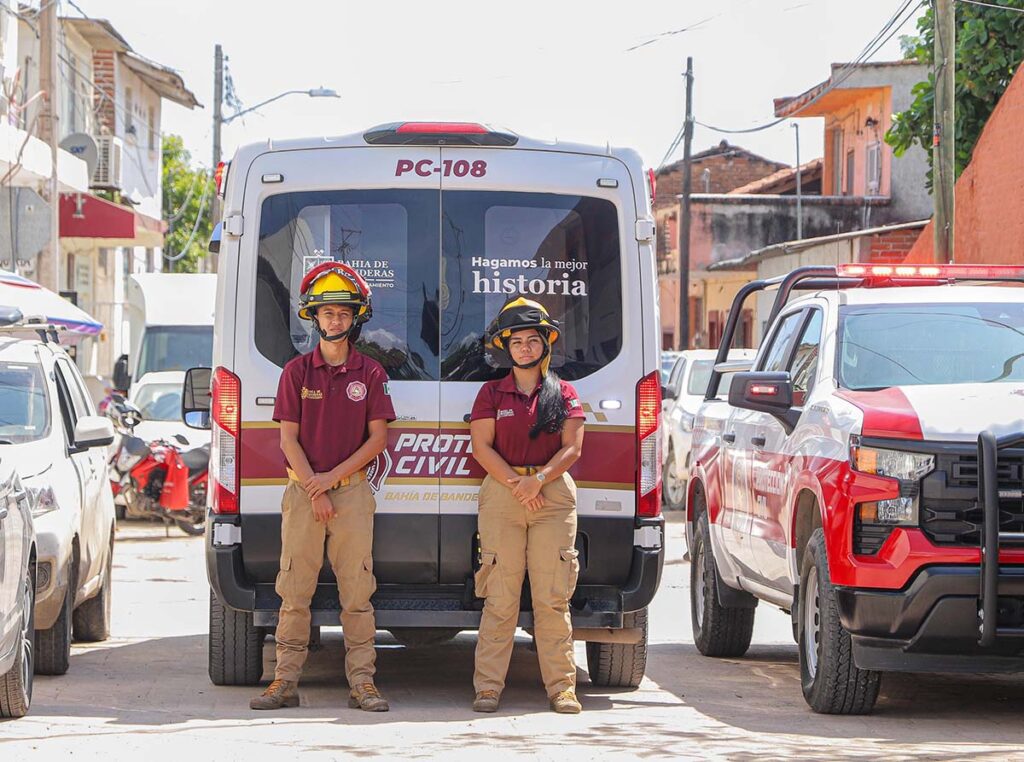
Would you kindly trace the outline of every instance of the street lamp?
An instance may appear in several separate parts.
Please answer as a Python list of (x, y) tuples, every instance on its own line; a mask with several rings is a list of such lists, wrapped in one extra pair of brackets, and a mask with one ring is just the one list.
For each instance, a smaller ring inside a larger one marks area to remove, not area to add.
[(221, 128), (239, 117), (256, 110), (272, 102), (289, 95), (296, 94), (304, 94), (312, 98), (328, 97), (339, 98), (339, 94), (333, 89), (321, 87), (304, 90), (288, 90), (244, 110), (227, 117), (223, 116), (222, 110), (223, 102), (223, 53), (221, 47), (218, 43), (215, 47), (215, 73), (214, 96), (213, 131), (213, 169), (221, 163)]

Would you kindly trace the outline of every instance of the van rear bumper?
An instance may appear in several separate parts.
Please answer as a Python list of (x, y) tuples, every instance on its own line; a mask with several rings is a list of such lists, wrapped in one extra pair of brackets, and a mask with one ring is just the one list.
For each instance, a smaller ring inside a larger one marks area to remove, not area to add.
[[(446, 584), (422, 584), (412, 585), (380, 584), (373, 600), (377, 627), (384, 629), (395, 627), (441, 627), (476, 629), (479, 625), (482, 601), (473, 595), (471, 578), (464, 585)], [(654, 548), (633, 547), (631, 571), (627, 582), (621, 587), (602, 585), (578, 585), (571, 603), (572, 622), (576, 628), (622, 628), (624, 613), (643, 609), (653, 598), (659, 585), (664, 561), (664, 546)], [(245, 574), (241, 545), (214, 546), (215, 531), (206, 531), (206, 557), (209, 582), (218, 599), (230, 608), (254, 612), (254, 625), (275, 626), (280, 602), (272, 583), (252, 583)], [(312, 625), (338, 626), (340, 610), (336, 584), (318, 584), (311, 606)], [(524, 592), (519, 627), (532, 627), (533, 619), (527, 587)], [(232, 523), (234, 518), (217, 517), (209, 523)], [(647, 522), (663, 528), (663, 519)]]

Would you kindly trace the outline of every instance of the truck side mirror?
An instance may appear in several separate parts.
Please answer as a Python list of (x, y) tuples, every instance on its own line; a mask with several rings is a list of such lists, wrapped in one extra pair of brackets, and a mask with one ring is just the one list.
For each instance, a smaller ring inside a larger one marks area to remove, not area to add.
[(789, 372), (736, 372), (729, 389), (729, 404), (734, 407), (767, 413), (778, 419), (788, 434), (793, 431), (801, 412), (793, 407), (793, 386)]
[(675, 389), (669, 385), (663, 384), (661, 387), (662, 396), (663, 400), (672, 400), (676, 399)]
[(182, 418), (185, 424), (191, 428), (202, 429), (211, 429), (211, 387), (212, 369), (205, 367), (190, 368), (186, 373), (183, 386), (182, 403)]
[(127, 392), (131, 383), (131, 377), (128, 371), (128, 355), (122, 354), (115, 362), (113, 373), (113, 384), (116, 389), (122, 392)]

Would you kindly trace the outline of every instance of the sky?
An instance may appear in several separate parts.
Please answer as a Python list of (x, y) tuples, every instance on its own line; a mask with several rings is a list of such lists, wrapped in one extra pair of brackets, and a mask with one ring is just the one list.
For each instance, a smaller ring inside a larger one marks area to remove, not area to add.
[[(829, 77), (831, 63), (853, 60), (904, 3), (900, 0), (632, 0), (628, 2), (521, 0), (514, 2), (295, 0), (288, 2), (221, 0), (74, 0), (89, 17), (108, 19), (137, 53), (177, 70), (205, 108), (190, 111), (165, 100), (161, 130), (182, 136), (197, 166), (211, 163), (214, 44), (222, 44), (237, 96), (247, 108), (287, 90), (327, 87), (338, 91), (340, 99), (290, 95), (223, 126), (222, 141), (226, 158), (241, 144), (273, 138), (356, 133), (380, 123), (408, 120), (480, 121), (528, 136), (638, 149), (647, 166), (659, 167), (684, 120), (686, 57), (694, 57), (694, 119), (720, 128), (745, 129), (773, 121), (773, 98), (799, 94)], [(693, 143), (694, 153), (726, 140), (777, 161), (795, 163), (795, 132), (788, 121), (751, 134), (725, 135), (697, 125)], [(822, 155), (823, 120), (800, 119), (800, 157), (802, 161)], [(899, 59), (899, 36), (914, 33), (919, 10), (870, 60)], [(80, 16), (67, 0), (60, 0), (61, 15)], [(682, 156), (681, 144), (669, 160)]]

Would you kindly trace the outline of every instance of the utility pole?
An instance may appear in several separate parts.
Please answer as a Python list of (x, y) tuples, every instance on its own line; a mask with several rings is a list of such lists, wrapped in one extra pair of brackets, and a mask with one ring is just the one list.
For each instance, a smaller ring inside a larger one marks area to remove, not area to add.
[[(213, 141), (212, 170), (215, 174), (220, 161), (222, 152), (221, 133), (223, 122), (223, 54), (221, 44), (215, 44), (215, 50), (213, 120)], [(210, 200), (210, 219), (214, 227), (220, 221), (222, 212), (220, 199), (214, 187)], [(203, 255), (202, 262), (202, 271), (207, 272), (216, 272), (216, 258), (211, 258), (208, 253)]]
[(934, 218), (934, 261), (938, 264), (954, 262), (955, 178), (955, 25), (954, 0), (934, 0), (934, 55), (935, 77), (933, 145), (933, 182), (935, 211)]
[(684, 138), (683, 177), (679, 224), (677, 225), (679, 238), (678, 244), (679, 256), (678, 270), (679, 280), (679, 329), (677, 337), (677, 346), (679, 350), (688, 350), (690, 339), (689, 303), (690, 227), (692, 180), (691, 174), (692, 168), (691, 152), (693, 131), (692, 100), (693, 80), (692, 57), (687, 57)]
[(57, 293), (60, 289), (59, 203), (58, 176), (58, 159), (59, 125), (57, 112), (58, 92), (57, 50), (58, 24), (56, 2), (44, 2), (40, 10), (39, 22), (40, 44), (40, 88), (42, 92), (39, 134), (50, 147), (52, 170), (45, 189), (44, 198), (49, 205), (50, 219), (50, 241), (38, 255), (37, 282)]
[(802, 223), (802, 175), (800, 159), (800, 148), (799, 125), (796, 121), (791, 124), (795, 131), (796, 149), (796, 190), (797, 240), (803, 240)]

